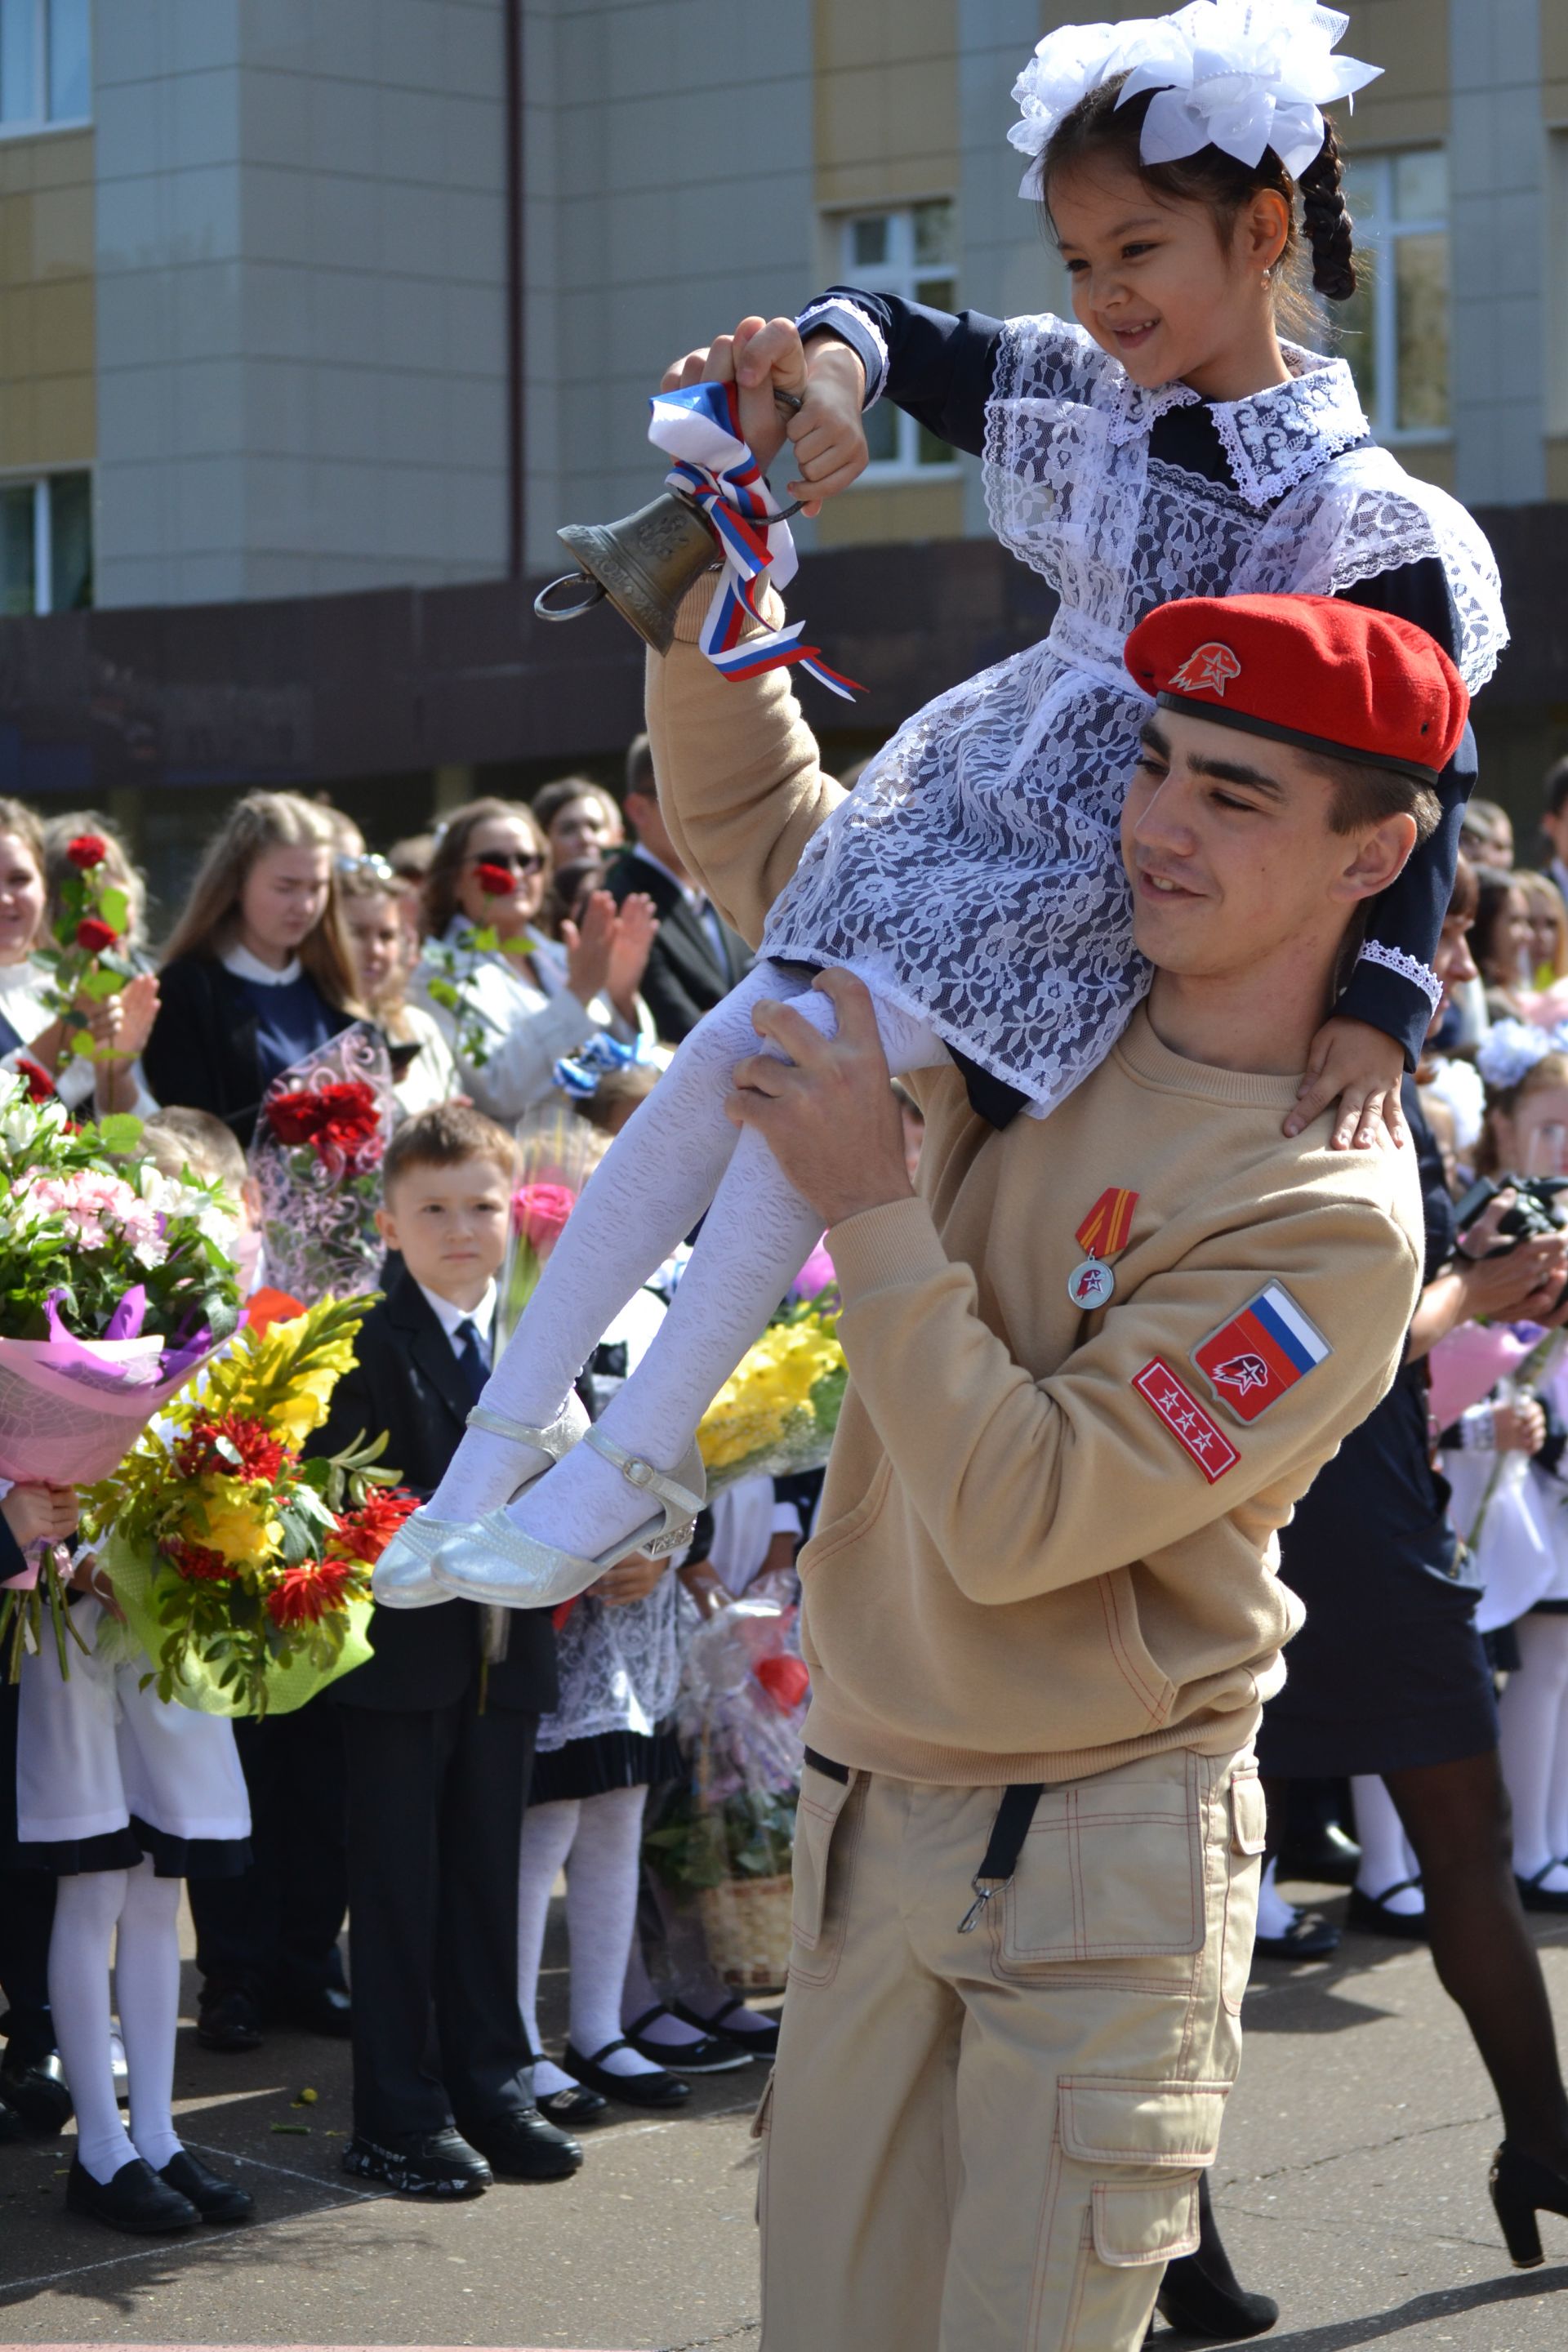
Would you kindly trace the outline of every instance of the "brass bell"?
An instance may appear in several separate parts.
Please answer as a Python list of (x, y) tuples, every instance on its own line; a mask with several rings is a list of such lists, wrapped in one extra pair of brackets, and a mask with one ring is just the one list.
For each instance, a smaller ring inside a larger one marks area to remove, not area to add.
[[(547, 621), (569, 621), (606, 598), (653, 649), (663, 656), (673, 641), (676, 619), (682, 598), (694, 581), (720, 560), (720, 539), (695, 500), (667, 488), (642, 509), (609, 526), (568, 525), (556, 534), (582, 568), (552, 582), (533, 601), (537, 616)], [(559, 590), (576, 587), (588, 590), (565, 606), (548, 603)]]
[[(664, 656), (673, 642), (677, 614), (684, 594), (704, 571), (716, 568), (723, 556), (720, 536), (695, 499), (667, 487), (649, 504), (609, 526), (564, 526), (556, 535), (581, 566), (577, 572), (558, 577), (539, 593), (532, 607), (541, 620), (569, 621), (607, 599), (654, 651)], [(773, 399), (782, 412), (798, 412), (801, 396), (775, 389)], [(777, 511), (769, 520), (785, 521), (803, 510), (798, 500)], [(562, 589), (586, 590), (564, 605), (549, 602)]]

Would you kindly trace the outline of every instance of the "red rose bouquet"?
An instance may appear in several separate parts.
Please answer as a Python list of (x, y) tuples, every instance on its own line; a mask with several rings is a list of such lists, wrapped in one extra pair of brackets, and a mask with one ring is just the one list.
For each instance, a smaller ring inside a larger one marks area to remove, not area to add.
[(381, 1166), (392, 1125), (392, 1073), (386, 1047), (378, 1032), (363, 1023), (353, 1024), (317, 1054), (282, 1073), (267, 1092), (249, 1155), (261, 1194), (263, 1238), (268, 1278), (306, 1301), (374, 1288), (384, 1252), (374, 1221), (381, 1201)]
[(89, 834), (77, 836), (67, 846), (68, 867), (58, 891), (58, 909), (48, 940), (35, 952), (49, 971), (48, 993), (53, 1008), (70, 1032), (70, 1052), (89, 1058), (98, 1054), (82, 1007), (118, 995), (136, 971), (125, 950), (132, 915), (129, 891), (114, 877), (109, 845), (102, 835)]

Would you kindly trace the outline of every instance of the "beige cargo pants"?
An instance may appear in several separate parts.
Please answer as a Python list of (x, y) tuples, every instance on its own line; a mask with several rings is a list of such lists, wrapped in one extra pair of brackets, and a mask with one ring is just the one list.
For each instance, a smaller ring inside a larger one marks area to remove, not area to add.
[(987, 1904), (972, 1932), (959, 1933), (1002, 1791), (911, 1783), (855, 1772), (846, 1785), (806, 1767), (795, 1856), (795, 1945), (777, 2064), (755, 2126), (762, 2143), (763, 2352), (1136, 2352), (1167, 2260), (1196, 2246), (1198, 2169), (1214, 2161), (1226, 2097), (1239, 2064), (1239, 2016), (1254, 1930), (1265, 1812), (1253, 1759), (1173, 1751), (1042, 1793), (1012, 1882)]

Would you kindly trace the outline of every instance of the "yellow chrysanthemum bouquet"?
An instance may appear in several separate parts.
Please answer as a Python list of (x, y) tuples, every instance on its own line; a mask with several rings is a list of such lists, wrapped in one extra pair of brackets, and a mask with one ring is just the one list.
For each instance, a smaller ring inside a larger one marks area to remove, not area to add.
[(784, 1475), (822, 1466), (830, 1449), (848, 1376), (837, 1333), (838, 1318), (836, 1295), (828, 1291), (781, 1311), (718, 1393), (696, 1433), (710, 1494), (752, 1475)]
[(85, 1518), (130, 1639), (155, 1663), (159, 1696), (203, 1712), (235, 1716), (288, 1712), (369, 1656), (370, 1573), (376, 1557), (414, 1506), (414, 1497), (394, 1493), (397, 1475), (376, 1465), (384, 1437), (329, 1458), (302, 1459), (303, 1444), (325, 1422), (336, 1381), (353, 1362), (353, 1342), (371, 1298), (325, 1299), (305, 1311), (279, 1298), (285, 1319), (255, 1319), (150, 1429), (110, 1480), (88, 1492)]

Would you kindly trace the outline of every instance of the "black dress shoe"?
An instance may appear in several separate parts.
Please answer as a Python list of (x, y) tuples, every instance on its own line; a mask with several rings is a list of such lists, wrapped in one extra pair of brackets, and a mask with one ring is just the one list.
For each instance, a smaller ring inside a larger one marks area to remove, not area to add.
[(405, 2195), (447, 2199), (477, 2197), (494, 2183), (490, 2166), (455, 2129), (449, 2126), (437, 2131), (374, 2137), (357, 2131), (343, 2154), (341, 2164), (346, 2172), (380, 2182)]
[(1568, 1913), (1568, 1890), (1558, 1892), (1546, 1889), (1541, 1883), (1555, 1870), (1565, 1865), (1553, 1859), (1529, 1878), (1515, 1876), (1521, 1905), (1526, 1910), (1560, 1914)]
[(248, 2052), (259, 2047), (263, 2038), (259, 2007), (251, 1994), (241, 1987), (217, 1987), (205, 1990), (199, 2003), (195, 2031), (198, 2042), (205, 2048), (225, 2053)]
[(1353, 1883), (1362, 1861), (1362, 1846), (1336, 1822), (1327, 1822), (1316, 1826), (1306, 1835), (1289, 1838), (1279, 1855), (1279, 1874), (1283, 1879), (1350, 1885)]
[(352, 2001), (349, 1993), (338, 1987), (328, 1986), (297, 1996), (279, 2005), (279, 2013), (289, 2022), (303, 2030), (326, 2038), (349, 2039), (352, 2032)]
[(464, 2126), (463, 2137), (485, 2158), (497, 2177), (541, 2182), (569, 2178), (583, 2166), (583, 2150), (575, 2139), (546, 2118), (536, 2106), (487, 2119), (483, 2124)]
[(9, 2045), (5, 2062), (0, 2064), (0, 2095), (32, 2131), (50, 2135), (58, 2133), (73, 2115), (72, 2102), (58, 2053), (47, 2053), (31, 2061), (12, 2062)]
[(658, 2066), (679, 2065), (682, 2076), (710, 2074), (737, 2070), (750, 2063), (749, 2055), (731, 2042), (704, 2032), (700, 2039), (680, 2043), (662, 2042), (647, 2038), (647, 2028), (658, 2020), (671, 2014), (662, 2004), (655, 2004), (625, 2028), (626, 2044)]
[(1568, 2177), (1523, 2154), (1506, 2140), (1496, 2150), (1488, 2185), (1513, 2266), (1525, 2270), (1540, 2266), (1544, 2260), (1536, 2216), (1542, 2210), (1568, 2217)]
[(676, 2074), (662, 2069), (651, 2074), (622, 2074), (607, 2070), (600, 2062), (616, 2051), (629, 2045), (620, 2038), (605, 2045), (591, 2057), (580, 2053), (568, 2042), (562, 2056), (563, 2068), (584, 2084), (610, 2099), (647, 2109), (667, 2110), (684, 2105), (690, 2097), (690, 2085)]
[(575, 2084), (557, 2091), (537, 2095), (536, 2104), (540, 2113), (569, 2132), (596, 2123), (608, 2112), (609, 2103), (602, 2095), (581, 2084)]
[(772, 2057), (776, 2054), (779, 2037), (779, 2021), (774, 2017), (762, 2017), (762, 2012), (747, 2012), (761, 2021), (755, 2027), (733, 2028), (728, 2021), (747, 2006), (738, 1996), (721, 2005), (711, 2015), (705, 2016), (693, 2006), (677, 2000), (673, 2005), (674, 2013), (685, 2022), (716, 2037), (731, 2041), (736, 2048), (753, 2057)]
[(1300, 1962), (1324, 1958), (1338, 1948), (1341, 1941), (1341, 1930), (1319, 1912), (1298, 1909), (1289, 1927), (1281, 1936), (1256, 1936), (1253, 1953), (1258, 1957)]
[(157, 2177), (185, 2198), (206, 2221), (216, 2223), (231, 2223), (248, 2220), (254, 2216), (254, 2200), (243, 2188), (216, 2175), (184, 2148), (158, 2171)]
[(163, 2234), (184, 2231), (197, 2224), (200, 2216), (195, 2205), (176, 2189), (169, 2185), (139, 2157), (121, 2166), (108, 2184), (100, 2184), (79, 2160), (73, 2160), (68, 2176), (66, 2200), (68, 2210), (135, 2234)]
[(1352, 1887), (1346, 1916), (1347, 1925), (1373, 1933), (1409, 1941), (1426, 1941), (1428, 1932), (1425, 1908), (1410, 1914), (1389, 1907), (1389, 1897), (1398, 1893), (1420, 1886), (1420, 1880), (1409, 1879), (1395, 1883), (1374, 1897), (1358, 1887)]

